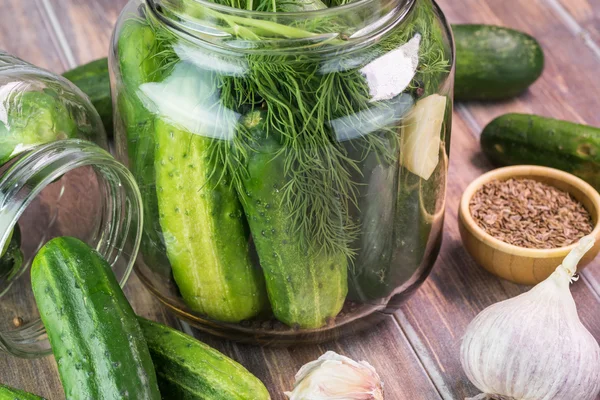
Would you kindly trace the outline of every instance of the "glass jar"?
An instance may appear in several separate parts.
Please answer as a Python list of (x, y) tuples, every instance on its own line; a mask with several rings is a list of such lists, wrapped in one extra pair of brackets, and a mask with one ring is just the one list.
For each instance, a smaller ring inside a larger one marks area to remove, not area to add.
[(441, 244), (452, 108), (454, 55), (450, 29), (439, 9), (431, 0), (361, 0), (343, 5), (337, 1), (245, 1), (221, 0), (219, 5), (205, 0), (133, 0), (123, 10), (114, 33), (110, 58), (118, 158), (129, 166), (141, 189), (145, 219), (136, 270), (143, 283), (170, 309), (202, 330), (241, 341), (280, 344), (326, 340), (368, 327), (396, 310), (402, 301), (421, 284), (431, 270)]
[(108, 260), (121, 284), (125, 283), (132, 268), (141, 236), (141, 200), (135, 181), (128, 169), (114, 159), (107, 151), (107, 140), (99, 117), (88, 99), (73, 85), (64, 79), (4, 53), (0, 53), (0, 246), (2, 253), (0, 260), (0, 350), (22, 357), (36, 357), (50, 353), (50, 347), (33, 298), (28, 268), (39, 248), (52, 238), (60, 236), (75, 236), (96, 249)]

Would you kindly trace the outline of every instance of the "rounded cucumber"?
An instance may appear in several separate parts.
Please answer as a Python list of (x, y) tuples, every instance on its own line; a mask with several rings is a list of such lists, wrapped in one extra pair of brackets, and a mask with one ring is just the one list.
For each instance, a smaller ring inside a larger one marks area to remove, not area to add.
[(67, 399), (127, 399), (143, 400), (161, 399), (150, 354), (136, 317), (120, 287), (108, 263), (96, 252), (78, 239), (66, 237), (50, 240), (37, 254), (31, 268), (32, 287), (41, 318), (45, 326), (58, 367), (61, 380)]
[(45, 91), (26, 91), (17, 95), (13, 94), (4, 100), (2, 122), (0, 122), (0, 166), (20, 153), (38, 145), (76, 136), (78, 129), (77, 123), (62, 99), (52, 90)]
[(258, 400), (267, 400), (271, 398), (262, 382), (241, 365), (216, 350), (201, 342), (172, 328), (142, 318), (138, 318), (154, 363), (161, 392), (164, 400), (245, 400), (249, 399)]
[(77, 67), (64, 73), (63, 76), (76, 85), (82, 91), (87, 95), (100, 116), (107, 134), (112, 137), (113, 131), (113, 115), (108, 62), (108, 58), (102, 58)]
[(283, 188), (290, 180), (285, 174), (285, 153), (281, 153), (281, 146), (272, 136), (266, 137), (261, 131), (260, 124), (255, 128), (257, 144), (248, 153), (245, 177), (239, 192), (263, 270), (270, 302), (275, 316), (289, 326), (309, 329), (323, 327), (341, 311), (348, 290), (347, 279), (348, 262), (345, 254), (341, 252), (330, 254), (319, 249), (302, 249), (299, 245), (300, 240), (291, 229), (290, 212), (283, 204)]
[(522, 164), (539, 165), (551, 167), (571, 173), (581, 178), (600, 191), (600, 128), (532, 115), (520, 114), (507, 114), (497, 118), (488, 124), (484, 129), (481, 136), (481, 146), (483, 151), (493, 163), (501, 166)]
[(456, 51), (455, 100), (491, 100), (504, 99), (516, 96), (527, 89), (542, 73), (544, 66), (544, 53), (538, 42), (532, 37), (522, 32), (506, 28), (489, 25), (452, 25), (454, 35)]
[(0, 384), (0, 400), (44, 400), (43, 398), (33, 394), (26, 392)]
[(213, 139), (185, 131), (159, 118), (155, 121), (156, 133), (156, 180), (160, 222), (175, 280), (184, 299), (190, 308), (220, 321), (235, 322), (251, 318), (260, 312), (266, 304), (266, 295), (263, 278), (259, 270), (253, 266), (249, 256), (248, 234), (243, 216), (242, 207), (232, 186), (222, 174), (223, 168), (213, 156)]

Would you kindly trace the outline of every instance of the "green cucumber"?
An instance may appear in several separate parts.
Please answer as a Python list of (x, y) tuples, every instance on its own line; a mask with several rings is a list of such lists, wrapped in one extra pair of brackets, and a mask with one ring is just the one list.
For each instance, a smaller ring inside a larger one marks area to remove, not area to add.
[(26, 392), (13, 388), (0, 384), (0, 400), (44, 400), (43, 398), (33, 394)]
[(61, 98), (55, 93), (49, 89), (40, 91), (30, 91), (8, 96), (4, 101), (7, 112), (6, 118), (7, 126), (0, 122), (0, 166), (17, 155), (29, 149), (38, 145), (68, 138), (75, 137), (78, 131), (78, 126)]
[(532, 37), (522, 32), (506, 28), (489, 25), (465, 25), (452, 25), (456, 50), (456, 70), (454, 99), (459, 100), (495, 100), (511, 98), (520, 94), (539, 78), (543, 71), (544, 65), (544, 53), (538, 42)]
[(229, 322), (237, 322), (256, 316), (266, 304), (264, 281), (259, 270), (253, 266), (249, 256), (248, 235), (241, 206), (234, 189), (213, 158), (213, 139), (180, 129), (159, 118), (155, 121), (156, 135), (156, 180), (160, 221), (174, 277), (184, 300), (192, 310), (205, 314), (213, 319)]
[(66, 398), (75, 400), (84, 399), (161, 399), (151, 358), (136, 316), (121, 289), (108, 263), (95, 251), (78, 239), (67, 237), (60, 237), (51, 240), (43, 246), (34, 259), (31, 270), (31, 278), (33, 293), (57, 363)]
[(283, 188), (289, 180), (285, 173), (285, 156), (280, 145), (272, 136), (266, 137), (264, 130), (264, 119), (260, 112), (256, 111), (245, 116), (245, 126), (252, 131), (257, 143), (248, 152), (248, 162), (244, 167), (247, 173), (238, 192), (241, 198), (264, 273), (270, 302), (275, 316), (287, 325), (298, 328), (318, 328), (324, 326), (337, 316), (343, 306), (347, 292), (347, 259), (344, 253), (328, 254), (324, 251), (300, 249), (298, 239), (291, 230), (289, 219), (290, 211), (283, 206)]
[(533, 115), (521, 114), (507, 114), (499, 117), (488, 124), (484, 129), (481, 136), (481, 147), (486, 156), (494, 163), (501, 166), (522, 164), (539, 165), (559, 169), (573, 174), (586, 181), (600, 191), (600, 128)]
[(124, 24), (119, 32), (117, 47), (117, 57), (122, 78), (122, 84), (116, 94), (116, 100), (120, 118), (116, 122), (116, 129), (123, 130), (127, 139), (127, 147), (129, 167), (138, 184), (142, 198), (144, 215), (143, 233), (140, 248), (146, 264), (152, 268), (164, 267), (156, 271), (166, 278), (170, 277), (169, 269), (158, 216), (158, 207), (156, 195), (154, 163), (154, 116), (145, 106), (140, 98), (140, 86), (145, 83), (157, 81), (161, 78), (156, 72), (159, 68), (160, 61), (156, 55), (159, 45), (155, 36), (155, 32), (145, 19), (129, 19)]
[(197, 340), (172, 328), (139, 317), (139, 321), (154, 363), (161, 392), (164, 400), (245, 400), (249, 399), (258, 400), (269, 400), (270, 396), (262, 382), (241, 365), (216, 350)]
[(109, 73), (108, 62), (107, 58), (102, 58), (77, 67), (64, 73), (63, 76), (73, 83), (83, 92), (87, 95), (100, 116), (106, 131), (109, 136), (113, 136), (113, 114)]
[(0, 295), (4, 288), (2, 284), (10, 281), (21, 272), (21, 268), (23, 265), (24, 256), (20, 248), (21, 244), (21, 237), (19, 225), (15, 225), (15, 227), (11, 233), (10, 239), (6, 243), (4, 252), (0, 258)]

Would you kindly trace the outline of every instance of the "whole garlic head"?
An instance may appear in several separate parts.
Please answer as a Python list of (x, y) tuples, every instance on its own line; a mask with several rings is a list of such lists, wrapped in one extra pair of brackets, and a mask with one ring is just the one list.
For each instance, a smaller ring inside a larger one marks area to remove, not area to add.
[(594, 400), (600, 390), (600, 347), (595, 339), (580, 321), (569, 286), (579, 260), (593, 245), (593, 238), (585, 237), (551, 276), (527, 292), (516, 297), (493, 305), (482, 311), (469, 325), (461, 346), (461, 364), (470, 381), (485, 394), (476, 398), (527, 400)]
[(383, 384), (375, 369), (365, 361), (358, 362), (329, 350), (316, 360), (305, 364), (298, 372), (295, 377), (294, 391), (285, 393), (290, 400), (383, 400)]

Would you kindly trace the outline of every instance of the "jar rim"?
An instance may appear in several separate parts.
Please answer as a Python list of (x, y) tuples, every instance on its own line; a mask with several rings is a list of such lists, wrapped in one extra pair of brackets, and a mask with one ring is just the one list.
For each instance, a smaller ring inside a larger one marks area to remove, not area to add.
[[(367, 7), (377, 3), (381, 3), (383, 0), (358, 0), (341, 5), (322, 9), (311, 10), (293, 11), (278, 12), (246, 10), (219, 4), (209, 0), (187, 0), (215, 10), (225, 11), (231, 14), (238, 14), (247, 17), (272, 17), (276, 15), (282, 17), (304, 17), (309, 16), (314, 17), (323, 16), (345, 12), (353, 11), (359, 8)], [(387, 0), (398, 3), (395, 6), (403, 8), (410, 8), (417, 0)], [(155, 7), (161, 3), (161, 0), (145, 0), (151, 7)]]
[[(235, 52), (251, 53), (256, 52), (283, 53), (307, 47), (314, 53), (336, 51), (366, 44), (376, 39), (393, 27), (403, 23), (415, 8), (418, 0), (360, 0), (343, 5), (317, 10), (277, 12), (246, 10), (215, 3), (209, 0), (183, 0), (184, 4), (200, 6), (199, 10), (205, 10), (200, 17), (193, 15), (193, 8), (181, 10), (181, 2), (176, 3), (172, 0), (143, 0), (151, 17), (168, 28), (215, 47)], [(268, 30), (279, 32), (279, 37), (268, 36), (259, 40), (254, 38), (239, 38), (236, 33), (229, 32), (231, 23), (244, 27), (251, 26), (262, 28), (262, 24), (268, 24)], [(315, 25), (330, 24), (336, 28), (331, 31), (321, 31), (296, 27), (295, 22), (300, 21), (314, 21)], [(428, 0), (437, 8), (434, 0)]]

